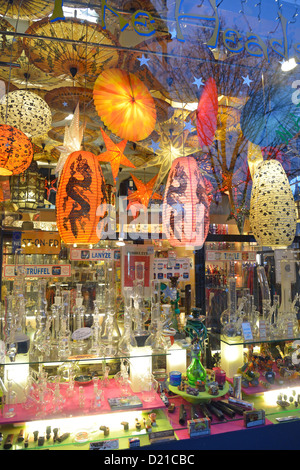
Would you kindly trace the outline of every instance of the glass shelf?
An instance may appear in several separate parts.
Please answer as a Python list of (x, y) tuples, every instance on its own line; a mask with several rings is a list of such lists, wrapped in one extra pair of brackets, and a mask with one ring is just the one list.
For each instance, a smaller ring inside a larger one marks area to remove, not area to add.
[(300, 340), (300, 333), (299, 335), (295, 337), (275, 338), (269, 338), (265, 339), (257, 338), (256, 337), (251, 340), (247, 340), (247, 341), (241, 336), (233, 338), (227, 337), (219, 333), (213, 332), (208, 330), (208, 334), (219, 341), (233, 346), (238, 345), (244, 345), (268, 343), (285, 342), (289, 342), (297, 340)]

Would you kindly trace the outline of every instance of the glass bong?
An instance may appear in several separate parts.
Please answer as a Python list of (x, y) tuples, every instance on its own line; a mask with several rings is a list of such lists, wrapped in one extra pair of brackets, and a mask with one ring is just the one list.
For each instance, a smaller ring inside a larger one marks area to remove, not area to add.
[(228, 306), (226, 310), (221, 314), (220, 320), (222, 327), (221, 333), (225, 336), (230, 338), (239, 337), (241, 334), (241, 328), (242, 318), (239, 316), (237, 308), (236, 282), (235, 277), (228, 277)]
[(101, 301), (99, 303), (99, 300), (95, 300), (94, 302), (93, 323), (91, 328), (92, 332), (92, 342), (90, 350), (89, 348), (89, 353), (98, 356), (102, 356), (101, 337), (100, 315), (100, 309), (99, 305)]
[(124, 287), (124, 330), (118, 345), (120, 353), (125, 355), (129, 354), (133, 347), (137, 347), (137, 343), (132, 329), (132, 301), (133, 303), (132, 295), (132, 291), (133, 291), (132, 287)]
[(61, 326), (62, 306), (62, 302), (61, 291), (60, 286), (57, 285), (54, 300), (54, 302), (51, 307), (52, 326), (51, 327), (51, 347), (50, 345), (51, 350), (50, 354), (52, 359), (58, 358), (58, 353), (59, 335)]
[(145, 346), (150, 346), (154, 353), (164, 353), (168, 348), (167, 338), (163, 334), (163, 325), (161, 313), (160, 292), (160, 281), (154, 280), (151, 283), (151, 323), (149, 328), (150, 332), (150, 335), (145, 342)]
[(82, 328), (84, 328), (84, 322), (85, 308), (83, 305), (82, 288), (82, 284), (77, 284), (77, 289), (75, 303), (73, 307), (73, 312), (72, 316), (73, 322), (73, 330), (72, 337), (73, 341), (72, 348), (72, 354), (85, 354), (87, 347), (87, 343), (86, 339), (79, 339), (75, 332), (76, 332)]
[(118, 351), (118, 344), (120, 337), (120, 332), (116, 317), (115, 310), (115, 298), (114, 275), (113, 267), (110, 262), (107, 267), (106, 278), (106, 311), (104, 319), (102, 324), (101, 335), (101, 340), (103, 347), (103, 354), (108, 357), (111, 357), (116, 355)]
[(201, 312), (200, 309), (195, 308), (191, 310), (193, 316), (188, 318), (185, 329), (191, 339), (191, 362), (187, 369), (186, 373), (188, 380), (190, 386), (195, 386), (197, 381), (205, 382), (206, 378), (206, 371), (201, 361), (201, 355), (203, 351), (207, 337), (207, 331), (203, 321), (205, 317), (200, 315)]
[(135, 279), (133, 282), (133, 295), (134, 317), (134, 321), (135, 325), (134, 329), (134, 333), (136, 337), (141, 336), (147, 336), (148, 332), (145, 327), (145, 323), (148, 319), (149, 315), (145, 308), (144, 303), (144, 286), (145, 280), (144, 276), (145, 264), (144, 262), (135, 262)]
[(33, 338), (31, 350), (30, 352), (33, 357), (38, 356), (44, 353), (43, 347), (45, 338), (45, 333), (47, 318), (47, 306), (46, 293), (47, 279), (38, 279), (38, 294), (36, 314), (36, 329)]

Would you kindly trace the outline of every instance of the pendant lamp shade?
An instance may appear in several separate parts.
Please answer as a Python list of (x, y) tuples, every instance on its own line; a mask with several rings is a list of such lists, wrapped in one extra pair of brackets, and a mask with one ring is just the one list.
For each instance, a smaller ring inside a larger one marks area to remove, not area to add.
[(290, 185), (286, 174), (280, 162), (273, 160), (268, 160), (259, 163), (253, 177), (253, 184), (250, 203), (250, 224), (254, 235), (259, 245), (275, 248), (285, 248), (293, 242), (296, 231), (297, 219), (295, 203)]
[(25, 134), (19, 130), (9, 125), (0, 125), (0, 176), (7, 176), (20, 174), (28, 168), (32, 161), (33, 155), (33, 147), (31, 142)]
[(102, 230), (102, 226), (101, 221), (106, 211), (106, 196), (105, 181), (99, 164), (97, 158), (93, 153), (85, 151), (76, 151), (70, 154), (63, 168), (57, 193), (56, 202), (56, 208), (57, 226), (62, 240), (67, 244), (94, 244), (98, 242), (100, 237), (98, 235)]
[(172, 246), (180, 246), (201, 248), (205, 241), (209, 227), (209, 201), (203, 177), (195, 159), (192, 157), (178, 157), (173, 163), (168, 178), (165, 191), (162, 209), (163, 230), (168, 240)]
[(32, 92), (21, 90), (17, 90), (7, 93), (0, 101), (0, 123), (13, 126), (20, 130), (29, 137), (36, 137), (44, 134), (51, 128), (52, 120), (52, 114), (50, 108), (43, 98)]

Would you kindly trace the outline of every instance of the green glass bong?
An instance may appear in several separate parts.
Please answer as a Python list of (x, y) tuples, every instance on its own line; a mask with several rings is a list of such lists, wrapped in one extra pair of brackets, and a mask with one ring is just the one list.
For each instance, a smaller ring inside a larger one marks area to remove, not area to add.
[(187, 369), (186, 373), (188, 380), (190, 386), (195, 386), (197, 381), (204, 382), (206, 379), (206, 371), (204, 367), (201, 362), (201, 357), (205, 344), (207, 337), (207, 330), (203, 322), (205, 317), (200, 315), (202, 309), (194, 308), (192, 310), (192, 315), (188, 317), (185, 329), (191, 339), (191, 362)]

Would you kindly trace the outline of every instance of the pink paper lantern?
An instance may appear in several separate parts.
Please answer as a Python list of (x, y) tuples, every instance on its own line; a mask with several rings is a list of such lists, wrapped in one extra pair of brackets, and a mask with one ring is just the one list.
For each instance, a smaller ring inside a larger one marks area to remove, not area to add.
[(200, 249), (204, 244), (209, 228), (209, 210), (210, 204), (206, 189), (205, 181), (195, 159), (190, 156), (188, 157), (180, 157), (174, 160), (168, 176), (164, 197), (162, 209), (162, 215), (163, 229), (166, 237), (172, 246), (188, 246)]

